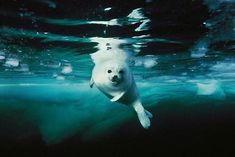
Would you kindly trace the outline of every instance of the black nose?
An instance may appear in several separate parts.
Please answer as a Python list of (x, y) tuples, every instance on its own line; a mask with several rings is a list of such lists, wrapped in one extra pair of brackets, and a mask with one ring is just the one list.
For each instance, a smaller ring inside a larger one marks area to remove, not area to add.
[(113, 76), (111, 81), (114, 82), (116, 82), (118, 80), (118, 76), (116, 75)]
[(119, 77), (116, 75), (114, 75), (113, 78), (115, 80)]

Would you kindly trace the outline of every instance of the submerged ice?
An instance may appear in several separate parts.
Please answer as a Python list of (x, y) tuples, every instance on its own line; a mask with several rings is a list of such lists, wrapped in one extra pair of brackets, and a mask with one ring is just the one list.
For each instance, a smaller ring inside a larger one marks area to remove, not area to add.
[(214, 95), (215, 97), (215, 99), (223, 99), (225, 95), (222, 88), (221, 87), (220, 83), (218, 81), (214, 80), (210, 80), (210, 81), (203, 83), (197, 83), (197, 89), (198, 87), (197, 94), (198, 95)]
[(14, 58), (11, 58), (7, 59), (4, 65), (7, 67), (18, 67), (19, 65), (19, 60)]

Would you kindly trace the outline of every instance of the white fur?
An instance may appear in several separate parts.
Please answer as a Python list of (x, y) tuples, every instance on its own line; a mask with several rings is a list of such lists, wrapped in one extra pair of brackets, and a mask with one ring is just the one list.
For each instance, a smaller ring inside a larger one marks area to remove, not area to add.
[[(91, 57), (95, 65), (92, 72), (92, 77), (90, 83), (91, 88), (94, 83), (100, 91), (104, 93), (107, 97), (109, 97), (111, 102), (117, 102), (133, 107), (133, 108), (137, 114), (137, 115), (142, 126), (146, 129), (150, 127), (150, 119), (148, 119), (152, 117), (152, 114), (146, 110), (144, 108), (141, 103), (139, 93), (135, 82), (130, 69), (128, 66), (127, 62), (128, 56), (124, 51), (107, 51), (103, 52), (99, 51), (91, 55)], [(116, 82), (112, 82), (112, 79), (114, 75), (118, 76), (118, 81)], [(108, 72), (108, 70), (111, 70), (112, 72)], [(120, 71), (124, 71), (121, 74)]]

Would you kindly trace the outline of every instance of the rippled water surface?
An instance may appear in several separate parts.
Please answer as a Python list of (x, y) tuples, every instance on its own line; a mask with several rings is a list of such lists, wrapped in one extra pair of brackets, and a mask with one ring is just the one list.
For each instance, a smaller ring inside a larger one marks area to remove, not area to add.
[[(6, 1), (0, 0), (0, 122), (2, 144), (10, 146), (6, 150), (16, 148), (24, 152), (33, 140), (32, 152), (40, 149), (42, 153), (50, 147), (56, 152), (60, 152), (60, 148), (76, 154), (75, 150), (93, 148), (98, 152), (106, 147), (114, 151), (117, 144), (121, 151), (126, 151), (125, 146), (137, 144), (133, 149), (141, 147), (144, 143), (151, 145), (159, 145), (160, 149), (151, 151), (158, 153), (169, 148), (183, 151), (187, 149), (192, 150), (190, 154), (195, 156), (198, 152), (190, 149), (204, 143), (203, 147), (209, 145), (217, 147), (215, 138), (220, 143), (226, 142), (225, 138), (233, 136), (235, 89), (235, 27), (234, 14), (235, 2), (231, 0), (211, 0), (179, 1), (162, 0), (112, 1), (82, 1), (26, 0), (22, 1), (14, 0)], [(146, 131), (141, 127), (135, 114), (129, 107), (116, 103), (112, 103), (100, 92), (95, 88), (89, 89), (89, 83), (92, 69), (94, 65), (89, 55), (98, 51), (106, 51), (110, 49), (127, 51), (130, 56), (130, 66), (133, 72), (144, 106), (154, 115), (150, 129)], [(102, 145), (97, 148), (95, 141)], [(21, 143), (27, 144), (21, 149)]]

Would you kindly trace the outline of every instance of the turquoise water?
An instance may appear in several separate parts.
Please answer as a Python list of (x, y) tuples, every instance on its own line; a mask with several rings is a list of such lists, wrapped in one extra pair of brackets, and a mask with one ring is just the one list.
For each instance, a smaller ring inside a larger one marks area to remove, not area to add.
[[(201, 22), (200, 30), (182, 31), (165, 34), (161, 32), (158, 35), (158, 23), (154, 17), (142, 7), (136, 4), (120, 13), (117, 6), (101, 6), (95, 9), (90, 9), (87, 14), (76, 12), (76, 14), (64, 14), (59, 2), (49, 1), (35, 1), (39, 8), (43, 6), (48, 9), (45, 14), (34, 8), (30, 8), (30, 2), (15, 9), (14, 7), (10, 7), (11, 2), (5, 4), (5, 8), (1, 8), (0, 16), (5, 19), (0, 27), (0, 129), (0, 136), (17, 141), (39, 136), (47, 144), (58, 144), (77, 135), (84, 143), (100, 139), (116, 137), (121, 129), (125, 131), (121, 135), (129, 136), (133, 132), (143, 131), (133, 110), (127, 106), (116, 103), (112, 103), (96, 88), (90, 89), (89, 84), (92, 69), (94, 65), (89, 54), (99, 51), (105, 51), (108, 45), (114, 49), (127, 51), (131, 56), (130, 66), (136, 81), (144, 107), (153, 113), (153, 117), (150, 132), (152, 136), (156, 130), (162, 130), (167, 127), (177, 129), (177, 124), (167, 125), (170, 120), (178, 119), (178, 126), (182, 128), (184, 119), (189, 124), (191, 119), (196, 129), (200, 129), (199, 123), (206, 125), (205, 121), (220, 123), (218, 117), (231, 120), (234, 109), (235, 83), (234, 28), (234, 2), (228, 2), (218, 1), (212, 2), (204, 0), (201, 5), (207, 8), (211, 15)], [(9, 23), (8, 18), (16, 21)], [(196, 116), (200, 121), (195, 123)], [(132, 138), (138, 138), (135, 133)], [(96, 18), (95, 13), (101, 16)], [(56, 17), (56, 12), (61, 13)]]

